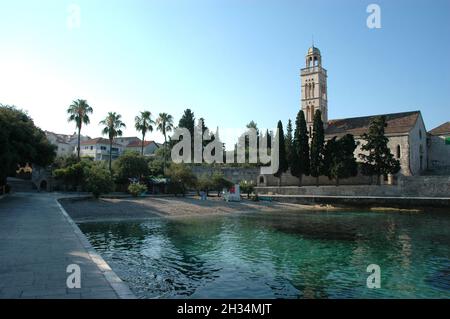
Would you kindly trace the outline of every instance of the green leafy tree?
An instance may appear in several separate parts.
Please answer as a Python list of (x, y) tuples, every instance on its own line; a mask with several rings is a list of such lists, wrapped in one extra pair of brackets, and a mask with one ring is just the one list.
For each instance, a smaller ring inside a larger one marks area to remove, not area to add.
[(279, 147), (279, 163), (277, 172), (273, 175), (277, 177), (279, 181), (279, 186), (281, 183), (281, 177), (283, 173), (287, 171), (288, 167), (288, 162), (286, 156), (286, 152), (285, 137), (282, 122), (278, 121), (277, 127), (278, 133), (277, 135), (279, 140), (278, 139)]
[(206, 192), (206, 195), (209, 196), (209, 191), (213, 189), (214, 187), (213, 180), (212, 182), (211, 176), (205, 174), (197, 178), (196, 187), (197, 185), (197, 192), (202, 191)]
[(62, 181), (67, 188), (71, 189), (75, 189), (80, 186), (83, 190), (85, 187), (86, 175), (93, 164), (92, 160), (83, 159), (74, 163), (68, 162), (66, 166), (56, 169), (55, 168), (53, 172), (53, 176), (58, 180)]
[(144, 150), (145, 136), (147, 132), (153, 132), (153, 124), (156, 124), (155, 123), (151, 118), (152, 116), (150, 111), (142, 111), (144, 112), (140, 112), (140, 116), (136, 116), (135, 119), (135, 127), (137, 131), (141, 132), (142, 136), (141, 149), (141, 154), (143, 157), (144, 153)]
[(163, 134), (164, 138), (164, 155), (163, 170), (164, 172), (166, 167), (167, 151), (167, 133), (172, 131), (173, 129), (173, 118), (170, 114), (164, 113), (160, 113), (158, 118), (156, 122), (157, 125), (157, 129)]
[(252, 181), (242, 180), (239, 184), (239, 185), (241, 192), (247, 194), (247, 198), (250, 198), (251, 193), (255, 192), (254, 191), (255, 183)]
[(289, 161), (290, 165), (290, 170), (292, 175), (298, 177), (299, 181), (299, 186), (302, 186), (302, 179), (303, 175), (309, 176), (310, 172), (310, 166), (309, 145), (308, 136), (305, 117), (304, 113), (301, 109), (297, 114), (296, 121), (296, 125), (293, 140), (293, 150), (290, 155)]
[(310, 172), (311, 176), (316, 177), (316, 185), (319, 186), (319, 177), (322, 172), (323, 163), (324, 137), (324, 129), (322, 119), (322, 115), (320, 110), (316, 110), (313, 121), (313, 134), (311, 142), (310, 161)]
[(85, 176), (86, 176), (85, 181), (87, 190), (92, 193), (95, 198), (99, 198), (100, 195), (109, 193), (114, 190), (113, 184), (114, 186), (113, 181), (109, 170), (104, 167), (101, 163), (97, 164), (97, 163), (86, 169)]
[(6, 177), (14, 175), (19, 166), (24, 166), (28, 163), (37, 165), (42, 167), (46, 167), (54, 161), (56, 155), (55, 150), (57, 148), (49, 143), (44, 132), (36, 126), (33, 121), (24, 111), (17, 109), (13, 106), (4, 105), (0, 104), (0, 187), (6, 184)]
[(213, 188), (217, 190), (217, 195), (220, 196), (220, 192), (225, 188), (226, 189), (228, 189), (233, 186), (233, 183), (227, 179), (225, 177), (223, 173), (215, 172), (214, 174), (213, 172), (212, 178)]
[(197, 179), (195, 175), (194, 175), (189, 167), (183, 163), (179, 164), (171, 163), (166, 172), (166, 176), (170, 179), (170, 188), (172, 193), (176, 195), (180, 193), (184, 196), (188, 188), (195, 188)]
[(103, 135), (107, 135), (109, 139), (110, 144), (109, 153), (109, 169), (112, 173), (112, 166), (111, 168), (112, 160), (112, 147), (114, 139), (119, 136), (122, 136), (123, 133), (121, 129), (127, 126), (121, 121), (121, 115), (114, 112), (109, 112), (106, 118), (98, 123), (101, 125), (104, 125), (102, 132)]
[(148, 162), (149, 175), (155, 177), (163, 177), (164, 173), (163, 168), (163, 161), (162, 156), (160, 157), (156, 156), (149, 159)]
[(150, 175), (150, 171), (147, 160), (141, 155), (136, 152), (127, 152), (114, 161), (113, 166), (113, 170), (115, 178), (117, 183), (122, 184), (128, 184), (130, 179), (140, 179)]
[(335, 136), (332, 139), (328, 140), (324, 147), (323, 172), (330, 179), (335, 179), (337, 187), (339, 184), (339, 179), (348, 178), (357, 175), (357, 166), (356, 159), (354, 155), (354, 152), (357, 146), (352, 134), (347, 134), (337, 141)]
[(89, 114), (93, 113), (93, 109), (89, 105), (86, 100), (78, 99), (79, 100), (74, 100), (67, 110), (67, 112), (69, 115), (68, 122), (75, 122), (78, 133), (77, 156), (78, 160), (80, 160), (80, 150), (81, 132), (82, 124), (87, 125), (90, 123)]
[(361, 150), (365, 153), (360, 153), (359, 156), (363, 160), (362, 167), (362, 174), (370, 176), (377, 175), (377, 184), (380, 184), (380, 176), (386, 174), (396, 174), (400, 169), (400, 162), (395, 159), (388, 146), (388, 139), (385, 135), (386, 120), (385, 116), (378, 116), (370, 124), (368, 132), (362, 135), (362, 139), (366, 142), (362, 145)]

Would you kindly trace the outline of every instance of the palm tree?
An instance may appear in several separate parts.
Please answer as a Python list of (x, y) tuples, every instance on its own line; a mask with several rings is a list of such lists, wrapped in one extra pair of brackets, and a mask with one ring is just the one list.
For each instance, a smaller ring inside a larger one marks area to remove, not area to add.
[(161, 131), (164, 136), (164, 152), (163, 171), (165, 171), (166, 163), (166, 154), (167, 136), (167, 132), (168, 132), (172, 131), (173, 127), (173, 118), (170, 114), (164, 113), (160, 113), (158, 118), (156, 122), (158, 131)]
[(69, 115), (68, 121), (70, 122), (74, 121), (78, 130), (78, 140), (77, 157), (80, 161), (80, 141), (81, 135), (80, 135), (82, 124), (86, 125), (90, 123), (89, 114), (93, 113), (93, 109), (88, 104), (86, 100), (78, 99), (79, 100), (74, 100), (67, 110), (67, 112), (70, 116)]
[(144, 153), (144, 146), (145, 136), (147, 132), (148, 131), (153, 132), (153, 128), (152, 124), (156, 123), (151, 119), (151, 115), (152, 116), (150, 111), (143, 111), (145, 112), (140, 112), (141, 115), (135, 117), (135, 126), (136, 130), (142, 133), (142, 137), (141, 154), (143, 157)]
[(112, 153), (112, 146), (114, 138), (118, 136), (122, 136), (122, 132), (121, 128), (125, 128), (126, 126), (121, 120), (121, 115), (116, 113), (117, 112), (109, 112), (107, 116), (104, 120), (100, 121), (99, 124), (105, 126), (102, 131), (103, 136), (104, 135), (108, 135), (110, 143), (109, 156), (109, 169), (111, 173)]

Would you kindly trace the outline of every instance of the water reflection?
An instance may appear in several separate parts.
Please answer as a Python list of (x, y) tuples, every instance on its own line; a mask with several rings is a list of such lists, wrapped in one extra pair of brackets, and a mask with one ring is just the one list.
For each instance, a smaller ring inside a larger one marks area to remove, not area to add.
[[(121, 278), (128, 282), (135, 293), (142, 298), (166, 297), (179, 298), (324, 298), (425, 297), (438, 298), (447, 297), (450, 279), (449, 236), (450, 222), (448, 214), (352, 213), (315, 213), (242, 214), (234, 216), (195, 217), (172, 220), (157, 218), (141, 221), (84, 223), (79, 225), (93, 245), (111, 265)], [(373, 263), (380, 265), (382, 272), (382, 289), (366, 289), (366, 266)]]

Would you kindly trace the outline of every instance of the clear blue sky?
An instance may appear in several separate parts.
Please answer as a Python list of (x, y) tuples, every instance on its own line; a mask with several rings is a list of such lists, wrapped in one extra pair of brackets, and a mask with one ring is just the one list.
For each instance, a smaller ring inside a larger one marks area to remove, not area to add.
[[(139, 110), (148, 109), (154, 114), (167, 112), (173, 115), (177, 124), (184, 108), (190, 107), (197, 117), (205, 117), (208, 127), (240, 128), (253, 119), (262, 128), (273, 128), (280, 118), (285, 124), (288, 118), (294, 119), (300, 106), (300, 88), (299, 69), (304, 67), (304, 57), (313, 36), (322, 53), (324, 67), (328, 70), (329, 119), (414, 110), (421, 110), (428, 130), (450, 119), (450, 0), (418, 1), (363, 1), (359, 0), (293, 1), (232, 0), (186, 1), (99, 1), (26, 1), (1, 1), (0, 8), (0, 103), (16, 105), (28, 111), (42, 129), (71, 134), (75, 129), (66, 120), (65, 110), (72, 100), (78, 98), (87, 99), (94, 109), (91, 124), (83, 131), (93, 137), (101, 135), (97, 123), (111, 110), (122, 114), (128, 127), (125, 135), (136, 135), (132, 121)], [(375, 2), (381, 6), (381, 29), (368, 29), (366, 6)], [(80, 7), (80, 27), (71, 29), (67, 27), (68, 6), (73, 3)], [(162, 140), (158, 133), (150, 137)]]

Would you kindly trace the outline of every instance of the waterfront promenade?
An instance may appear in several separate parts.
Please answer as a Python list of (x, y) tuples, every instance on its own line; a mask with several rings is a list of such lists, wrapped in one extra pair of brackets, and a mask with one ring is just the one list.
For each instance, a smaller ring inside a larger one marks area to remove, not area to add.
[[(0, 199), (0, 298), (56, 298), (61, 299), (108, 298), (135, 298), (129, 289), (94, 250), (78, 228), (57, 202), (58, 194), (38, 193), (16, 193)], [(81, 288), (68, 288), (66, 282), (68, 277), (71, 273), (66, 272), (67, 267), (72, 264), (79, 265), (81, 272)]]

